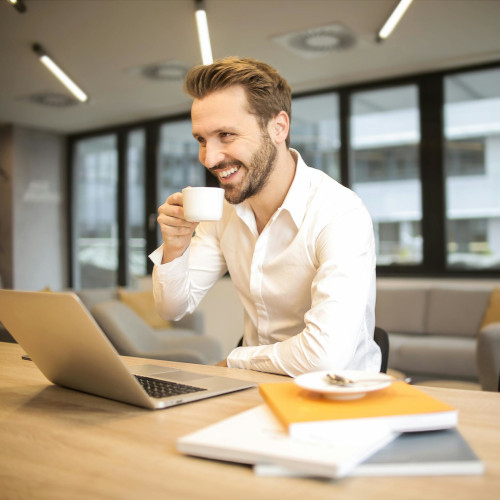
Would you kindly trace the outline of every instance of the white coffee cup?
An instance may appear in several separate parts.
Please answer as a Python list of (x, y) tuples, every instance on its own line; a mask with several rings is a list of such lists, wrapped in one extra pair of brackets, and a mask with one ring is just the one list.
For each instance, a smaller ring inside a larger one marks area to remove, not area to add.
[(191, 222), (208, 221), (215, 221), (221, 219), (223, 210), (224, 189), (212, 187), (187, 187), (182, 190), (184, 213), (185, 219)]

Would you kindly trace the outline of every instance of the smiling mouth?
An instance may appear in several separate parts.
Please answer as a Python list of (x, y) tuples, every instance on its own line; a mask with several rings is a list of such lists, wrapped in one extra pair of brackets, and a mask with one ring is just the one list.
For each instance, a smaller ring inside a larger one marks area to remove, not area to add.
[(218, 173), (219, 177), (224, 179), (230, 176), (238, 171), (240, 167), (239, 166), (235, 166), (225, 170), (224, 170)]

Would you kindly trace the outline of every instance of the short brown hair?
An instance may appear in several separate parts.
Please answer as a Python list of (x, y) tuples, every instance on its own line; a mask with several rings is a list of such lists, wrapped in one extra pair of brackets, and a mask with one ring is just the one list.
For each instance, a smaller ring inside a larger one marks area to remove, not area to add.
[[(234, 85), (241, 85), (245, 90), (251, 113), (257, 116), (260, 126), (264, 129), (268, 122), (281, 111), (285, 111), (291, 120), (291, 89), (286, 80), (271, 66), (263, 62), (250, 58), (226, 57), (208, 65), (197, 66), (191, 69), (186, 76), (184, 83), (184, 89), (193, 98), (200, 99), (215, 91), (224, 89)], [(286, 140), (287, 148), (289, 145), (289, 134)]]

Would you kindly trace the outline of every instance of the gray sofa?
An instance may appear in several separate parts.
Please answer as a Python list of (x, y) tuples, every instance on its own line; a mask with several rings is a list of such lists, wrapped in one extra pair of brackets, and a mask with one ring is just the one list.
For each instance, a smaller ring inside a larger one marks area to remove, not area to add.
[[(485, 387), (486, 379), (491, 379), (492, 375), (486, 376), (484, 372), (489, 370), (483, 360), (485, 356), (478, 356), (478, 340), (486, 335), (480, 329), (481, 321), (488, 305), (492, 289), (500, 284), (491, 281), (478, 283), (422, 281), (416, 280), (388, 280), (378, 279), (377, 287), (376, 324), (388, 331), (390, 343), (389, 368), (399, 370), (419, 380), (438, 379), (455, 379), (474, 382), (481, 382), (484, 389), (492, 390), (490, 381)], [(485, 329), (490, 337), (500, 338), (500, 323), (490, 325)]]
[(91, 313), (119, 353), (123, 355), (154, 359), (159, 359), (204, 364), (215, 364), (223, 359), (221, 342), (217, 339), (204, 335), (203, 314), (199, 312), (186, 316), (182, 320), (172, 323), (172, 327), (163, 329), (153, 328), (129, 307), (120, 301), (117, 288), (103, 288), (101, 289), (85, 289), (76, 292), (80, 299)]

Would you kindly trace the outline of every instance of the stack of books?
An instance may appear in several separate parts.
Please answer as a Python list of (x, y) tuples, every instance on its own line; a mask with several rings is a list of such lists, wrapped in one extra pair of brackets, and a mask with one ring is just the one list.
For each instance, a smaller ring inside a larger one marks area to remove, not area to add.
[(337, 400), (327, 399), (303, 389), (292, 382), (260, 384), (259, 390), (266, 403), (178, 439), (178, 450), (189, 455), (254, 465), (255, 473), (262, 475), (293, 475), (334, 478), (339, 478), (349, 475), (413, 475), (478, 474), (483, 473), (483, 465), (456, 428), (458, 413), (456, 409), (403, 382), (396, 382), (381, 390), (368, 393), (361, 398), (350, 400)]

